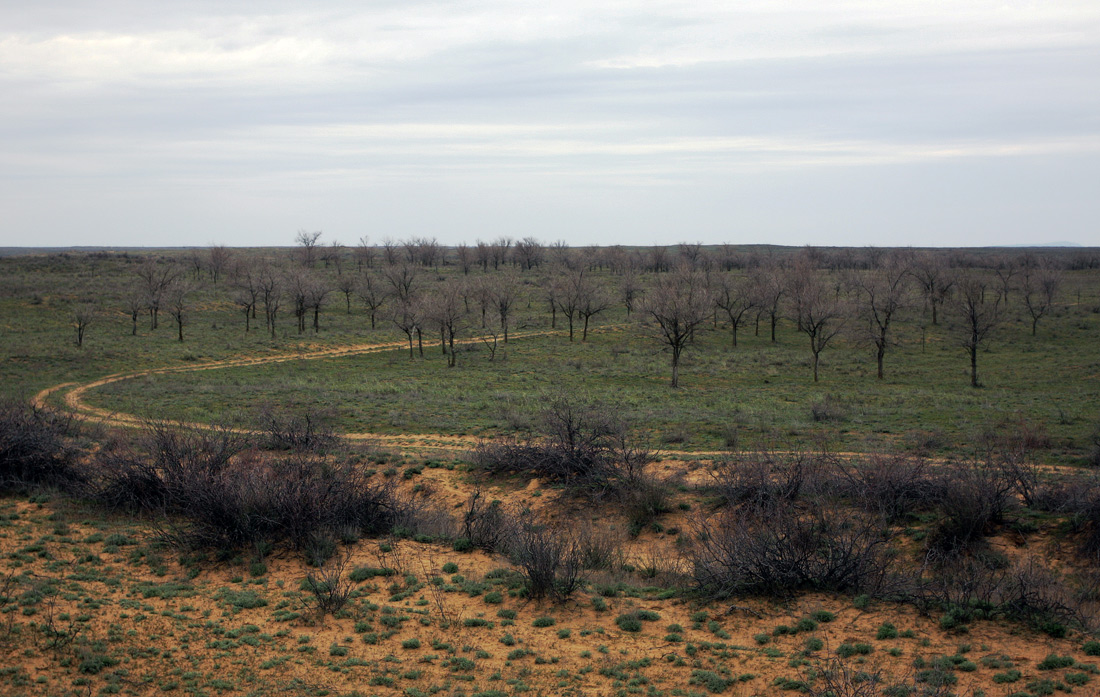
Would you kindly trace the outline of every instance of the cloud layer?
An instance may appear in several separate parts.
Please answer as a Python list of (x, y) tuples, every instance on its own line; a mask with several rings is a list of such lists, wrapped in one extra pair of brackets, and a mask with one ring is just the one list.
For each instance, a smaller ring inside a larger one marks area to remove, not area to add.
[(0, 204), (7, 213), (0, 244), (288, 244), (297, 228), (325, 229), (327, 240), (427, 234), (447, 243), (506, 234), (583, 243), (647, 243), (685, 240), (833, 244), (1015, 244), (1065, 240), (1100, 245), (1100, 204), (1091, 184), (1100, 180), (1100, 9), (1095, 2), (853, 2), (641, 3), (425, 2), (293, 4), (226, 0), (163, 9), (145, 2), (52, 3), (10, 11), (0, 35)]

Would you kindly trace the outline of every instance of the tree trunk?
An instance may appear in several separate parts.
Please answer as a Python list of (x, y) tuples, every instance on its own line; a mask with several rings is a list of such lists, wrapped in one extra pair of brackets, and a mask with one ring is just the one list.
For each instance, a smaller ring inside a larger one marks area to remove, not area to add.
[(979, 387), (977, 368), (977, 346), (975, 342), (974, 344), (968, 347), (970, 355), (971, 371), (971, 386), (975, 388)]
[(883, 366), (885, 349), (883, 345), (878, 345), (876, 356), (877, 360), (877, 377), (880, 381), (884, 379), (884, 370)]
[(183, 323), (182, 319), (177, 319), (178, 331), (178, 340), (183, 343), (184, 340), (183, 327)]

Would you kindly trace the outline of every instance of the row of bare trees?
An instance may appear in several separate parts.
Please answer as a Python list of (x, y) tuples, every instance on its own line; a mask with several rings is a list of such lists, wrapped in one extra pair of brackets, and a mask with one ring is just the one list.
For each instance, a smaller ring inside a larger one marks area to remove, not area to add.
[[(699, 333), (722, 323), (729, 329), (731, 349), (738, 346), (738, 333), (750, 325), (758, 337), (763, 323), (773, 343), (781, 320), (805, 336), (815, 381), (818, 379), (821, 354), (841, 335), (874, 350), (878, 379), (884, 379), (887, 352), (897, 343), (895, 331), (899, 318), (924, 327), (941, 324), (944, 316), (971, 360), (971, 383), (978, 386), (977, 356), (1003, 318), (1010, 301), (1031, 319), (1032, 334), (1037, 333), (1040, 320), (1053, 311), (1064, 272), (1046, 260), (1026, 253), (1003, 262), (993, 269), (962, 269), (951, 266), (948, 254), (907, 250), (879, 251), (864, 270), (833, 271), (822, 267), (816, 250), (804, 249), (783, 259), (764, 257), (747, 266), (747, 272), (727, 272), (701, 261), (709, 252), (700, 246), (684, 245), (674, 251), (676, 264), (661, 274), (626, 269), (616, 276), (566, 261), (573, 255), (550, 254), (559, 248), (541, 248), (535, 239), (514, 243), (506, 239), (466, 250), (484, 273), (444, 273), (431, 266), (439, 262), (427, 250), (434, 240), (409, 240), (403, 247), (383, 245), (380, 254), (361, 254), (355, 272), (344, 273), (342, 262), (334, 262), (335, 272), (316, 267), (331, 250), (321, 253), (320, 233), (302, 233), (296, 252), (300, 263), (282, 264), (280, 259), (210, 247), (206, 264), (212, 282), (217, 277), (243, 318), (248, 333), (262, 311), (266, 333), (277, 338), (277, 318), (288, 310), (299, 333), (321, 330), (321, 312), (342, 295), (344, 311), (351, 315), (354, 303), (364, 307), (371, 329), (390, 323), (408, 340), (410, 355), (422, 354), (425, 336), (438, 335), (442, 353), (455, 363), (454, 347), (464, 332), (476, 327), (494, 359), (499, 338), (507, 345), (510, 331), (529, 320), (534, 307), (545, 306), (552, 330), (561, 323), (571, 340), (586, 341), (593, 322), (614, 308), (622, 308), (628, 320), (638, 321), (671, 355), (673, 385), (678, 386), (681, 357)], [(181, 342), (198, 284), (187, 262), (147, 259), (137, 269), (123, 308), (136, 335), (141, 314), (148, 314), (150, 329), (156, 329), (161, 309), (175, 320)], [(72, 314), (79, 344), (99, 308), (80, 306)], [(380, 251), (361, 240), (360, 248)]]

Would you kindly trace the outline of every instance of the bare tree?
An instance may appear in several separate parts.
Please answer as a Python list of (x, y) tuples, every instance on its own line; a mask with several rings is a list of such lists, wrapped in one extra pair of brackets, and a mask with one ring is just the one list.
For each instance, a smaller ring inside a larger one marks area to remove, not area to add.
[(360, 284), (360, 280), (352, 276), (344, 276), (340, 275), (336, 282), (336, 289), (345, 296), (346, 308), (346, 314), (351, 314), (350, 298), (357, 290)]
[(364, 269), (368, 269), (373, 268), (376, 254), (376, 250), (373, 246), (369, 244), (369, 237), (364, 235), (359, 240), (354, 250), (354, 255), (359, 273), (363, 273)]
[(410, 359), (415, 358), (413, 341), (418, 332), (421, 320), (418, 315), (420, 308), (410, 299), (398, 298), (394, 304), (391, 319), (397, 328), (407, 337), (410, 355)]
[(947, 300), (955, 284), (955, 280), (943, 256), (932, 252), (926, 252), (916, 258), (912, 270), (913, 275), (917, 282), (926, 307), (931, 313), (932, 324), (935, 325), (939, 322), (937, 309)]
[(190, 293), (194, 290), (192, 285), (182, 279), (176, 279), (166, 291), (165, 295), (167, 308), (169, 313), (176, 323), (178, 331), (178, 341), (184, 342), (184, 327), (188, 319), (188, 312), (190, 308), (188, 302)]
[(276, 318), (282, 303), (285, 284), (282, 278), (270, 264), (265, 263), (259, 266), (256, 275), (257, 283), (264, 306), (265, 318), (265, 325), (272, 339), (276, 339)]
[(386, 302), (388, 295), (385, 290), (381, 278), (371, 273), (366, 273), (360, 279), (355, 291), (367, 307), (372, 330), (376, 328), (376, 315)]
[(865, 328), (866, 336), (875, 347), (878, 380), (884, 379), (884, 356), (887, 349), (892, 343), (891, 326), (897, 314), (905, 305), (908, 299), (908, 289), (906, 281), (911, 268), (904, 257), (897, 255), (888, 258), (885, 264), (878, 263), (874, 269), (862, 275), (855, 276), (853, 284), (857, 293), (859, 312)]
[(620, 298), (626, 310), (628, 319), (630, 318), (635, 308), (635, 304), (644, 293), (644, 288), (640, 282), (637, 275), (632, 268), (625, 268), (622, 274), (619, 288)]
[(319, 332), (319, 316), (322, 308), (327, 297), (331, 291), (320, 278), (311, 277), (307, 288), (306, 305), (308, 309), (312, 311), (313, 317), (312, 325), (315, 333)]
[(491, 286), (492, 299), (500, 320), (500, 326), (503, 333), (503, 343), (508, 344), (509, 322), (514, 304), (518, 297), (518, 281), (512, 273), (507, 271), (499, 276)]
[(455, 367), (457, 360), (457, 355), (455, 351), (455, 339), (463, 327), (466, 314), (464, 305), (461, 299), (461, 291), (456, 282), (448, 281), (441, 285), (432, 302), (431, 316), (439, 325), (441, 332), (441, 337), (447, 344), (448, 367)]
[(398, 255), (397, 250), (397, 243), (391, 238), (387, 237), (382, 240), (383, 254), (383, 260), (387, 266), (391, 266), (397, 263), (397, 259)]
[(1000, 291), (1002, 298), (1002, 304), (1007, 308), (1009, 292), (1014, 289), (1014, 280), (1019, 274), (1021, 270), (1018, 257), (1005, 255), (998, 258), (993, 269), (1000, 285)]
[(474, 255), (471, 249), (467, 244), (463, 242), (456, 247), (456, 256), (460, 267), (464, 275), (468, 275), (474, 263)]
[(813, 375), (814, 382), (818, 382), (819, 355), (840, 332), (845, 322), (845, 313), (841, 302), (834, 290), (827, 285), (821, 275), (806, 262), (791, 268), (790, 299), (792, 312), (798, 331), (805, 334), (809, 340), (812, 357)]
[(953, 305), (954, 313), (959, 322), (956, 330), (961, 344), (970, 357), (971, 371), (971, 386), (976, 388), (980, 386), (977, 367), (977, 355), (980, 348), (985, 344), (1000, 321), (1002, 297), (1000, 293), (989, 287), (989, 283), (980, 277), (971, 275), (962, 277), (957, 282), (957, 293)]
[(728, 274), (722, 274), (715, 285), (714, 296), (716, 306), (724, 312), (729, 322), (731, 329), (731, 343), (735, 349), (738, 344), (738, 329), (749, 312), (755, 308), (754, 299), (747, 282), (743, 280), (738, 280)]
[(99, 314), (99, 308), (97, 304), (93, 302), (83, 302), (73, 307), (72, 318), (73, 327), (76, 331), (76, 344), (78, 348), (82, 348), (85, 335), (88, 328), (97, 318)]
[(322, 258), (326, 269), (331, 264), (335, 266), (338, 276), (342, 276), (342, 269), (345, 251), (345, 246), (338, 241), (334, 240), (322, 253)]
[(164, 300), (167, 289), (183, 272), (179, 267), (170, 263), (160, 263), (155, 259), (150, 258), (136, 270), (145, 293), (146, 305), (150, 315), (150, 325), (153, 330), (157, 329), (159, 312)]
[(1025, 265), (1022, 272), (1022, 285), (1023, 299), (1028, 312), (1032, 319), (1032, 336), (1037, 334), (1037, 325), (1040, 319), (1052, 310), (1061, 284), (1061, 276), (1058, 270), (1046, 264), (1037, 266)]
[(758, 312), (758, 316), (768, 316), (770, 325), (770, 339), (772, 343), (776, 343), (776, 328), (781, 312), (781, 305), (785, 291), (785, 278), (783, 269), (779, 264), (769, 259), (768, 263), (762, 264), (751, 274), (751, 285), (753, 289), (753, 303)]
[(394, 264), (385, 269), (384, 276), (391, 285), (395, 296), (401, 301), (408, 301), (415, 293), (417, 281), (420, 273), (417, 268), (409, 264)]
[(582, 341), (586, 341), (589, 328), (590, 320), (598, 314), (604, 312), (613, 305), (613, 300), (604, 289), (590, 278), (583, 278), (578, 275), (577, 282), (574, 289), (577, 299), (576, 311), (579, 319), (583, 320)]
[(138, 324), (139, 315), (147, 309), (147, 297), (143, 289), (136, 287), (131, 287), (128, 291), (124, 299), (126, 313), (130, 316), (132, 324), (132, 336), (137, 336)]
[(232, 296), (233, 302), (243, 310), (246, 321), (246, 333), (250, 331), (251, 319), (255, 318), (257, 306), (261, 291), (256, 265), (247, 261), (242, 263), (235, 265), (231, 278)]
[(303, 229), (299, 229), (295, 238), (295, 242), (298, 246), (297, 253), (300, 263), (308, 268), (312, 268), (316, 262), (317, 254), (317, 249), (322, 232), (318, 231), (310, 232)]
[(213, 284), (216, 285), (221, 275), (231, 268), (233, 257), (232, 253), (228, 248), (223, 245), (213, 245), (209, 247), (207, 265), (211, 275)]
[(695, 331), (709, 316), (713, 302), (703, 277), (700, 273), (684, 268), (668, 276), (660, 277), (652, 291), (644, 298), (644, 314), (655, 322), (657, 336), (668, 348), (671, 353), (672, 365), (671, 388), (679, 387), (678, 376), (681, 354), (693, 339)]
[(523, 270), (530, 270), (542, 263), (544, 251), (543, 245), (535, 237), (527, 237), (516, 242), (513, 253), (514, 257)]

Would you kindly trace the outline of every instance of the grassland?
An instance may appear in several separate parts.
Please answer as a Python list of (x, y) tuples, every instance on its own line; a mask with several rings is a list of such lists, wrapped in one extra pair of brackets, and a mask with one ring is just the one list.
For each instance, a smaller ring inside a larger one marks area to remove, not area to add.
[[(83, 405), (148, 419), (256, 427), (262, 412), (320, 416), (338, 433), (392, 437), (288, 446), (251, 434), (220, 432), (208, 441), (186, 431), (125, 428), (111, 421), (73, 425), (7, 404), (0, 411), (0, 695), (247, 695), (500, 697), (506, 695), (736, 695), (1036, 697), (1063, 693), (1091, 694), (1100, 679), (1100, 487), (1093, 469), (1100, 405), (1100, 270), (1064, 270), (1057, 303), (1034, 337), (1017, 289), (979, 359), (982, 388), (969, 387), (968, 364), (949, 310), (935, 326), (915, 295), (901, 314), (881, 382), (856, 320), (822, 355), (821, 381), (813, 383), (806, 337), (784, 316), (775, 341), (748, 321), (733, 348), (726, 325), (707, 321), (683, 357), (680, 389), (669, 389), (669, 357), (638, 308), (630, 317), (619, 303), (597, 316), (586, 341), (568, 341), (560, 313), (553, 329), (544, 289), (561, 269), (519, 270), (511, 341), (490, 355), (472, 294), (455, 366), (449, 369), (434, 329), (425, 331), (424, 355), (411, 358), (402, 336), (383, 314), (373, 331), (360, 301), (332, 293), (320, 316), (321, 331), (299, 331), (285, 308), (273, 339), (260, 325), (247, 334), (227, 276), (215, 285), (180, 251), (166, 256), (194, 279), (182, 343), (167, 313), (155, 331), (141, 315), (136, 336), (123, 309), (144, 255), (73, 254), (0, 258), (0, 397), (23, 399), (63, 384), (45, 403), (62, 414), (72, 390), (111, 375), (118, 377), (82, 393)], [(533, 460), (474, 444), (511, 439), (553, 461), (547, 406), (562, 397), (586, 410), (611, 475), (557, 477)], [(801, 573), (809, 558), (830, 568), (781, 588), (742, 579), (719, 591), (701, 570), (726, 543), (741, 559), (762, 553), (761, 577), (784, 564)], [(351, 508), (327, 518), (329, 494), (376, 493), (386, 520), (366, 526)], [(628, 428), (610, 435), (659, 449), (657, 460), (640, 465), (607, 444), (606, 415)], [(424, 298), (456, 280), (494, 275), (449, 265), (419, 271)], [(81, 348), (74, 345), (73, 310), (93, 302), (99, 309)], [(540, 597), (534, 556), (557, 553), (550, 593)], [(288, 272), (296, 268), (284, 250), (237, 250), (241, 259), (268, 258)], [(473, 540), (471, 512), (479, 501), (495, 541)], [(621, 275), (598, 266), (589, 272), (609, 296), (618, 293)], [(859, 560), (852, 579), (830, 576), (846, 555)], [(335, 287), (337, 269), (318, 263), (311, 273)], [(559, 541), (584, 546), (583, 563), (571, 561)], [(860, 269), (822, 270), (836, 282)], [(995, 279), (994, 268), (957, 268)], [(650, 289), (659, 275), (642, 271), (641, 284)], [(354, 355), (322, 354), (350, 346)]]

